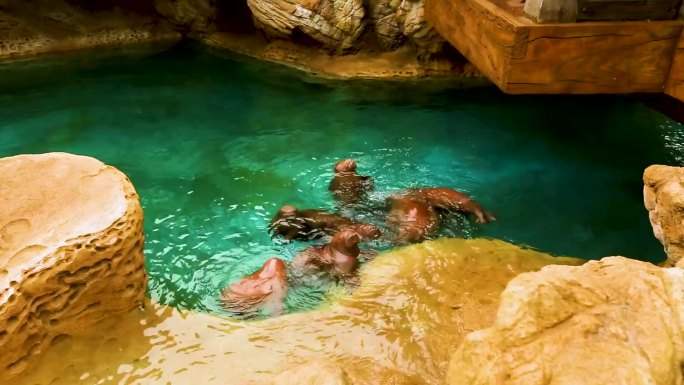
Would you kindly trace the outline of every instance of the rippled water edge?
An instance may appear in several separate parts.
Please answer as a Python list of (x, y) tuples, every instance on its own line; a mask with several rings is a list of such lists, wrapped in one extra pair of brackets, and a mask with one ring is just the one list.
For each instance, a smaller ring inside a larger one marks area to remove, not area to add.
[(46, 355), (34, 361), (30, 372), (5, 384), (48, 385), (96, 384), (100, 385), (199, 384), (260, 384), (292, 366), (313, 361), (327, 360), (344, 368), (355, 385), (387, 384), (438, 385), (443, 380), (451, 350), (456, 347), (468, 332), (489, 326), (493, 322), (501, 291), (509, 280), (522, 272), (535, 271), (548, 264), (580, 264), (581, 260), (554, 257), (514, 246), (501, 241), (480, 239), (472, 240), (442, 239), (383, 253), (361, 270), (362, 285), (351, 295), (340, 292), (336, 299), (319, 310), (287, 315), (262, 321), (234, 321), (147, 303), (145, 308), (103, 324), (99, 329), (79, 336), (59, 338)]

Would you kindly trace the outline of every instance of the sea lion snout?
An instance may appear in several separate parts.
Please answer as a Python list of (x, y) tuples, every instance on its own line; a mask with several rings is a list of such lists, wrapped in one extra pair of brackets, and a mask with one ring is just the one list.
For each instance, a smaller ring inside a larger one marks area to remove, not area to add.
[(348, 230), (343, 230), (334, 235), (331, 244), (340, 244), (346, 247), (353, 247), (359, 244), (361, 240), (360, 235), (354, 231), (347, 229)]
[(344, 173), (355, 172), (357, 167), (357, 166), (356, 162), (352, 159), (344, 159), (344, 160), (337, 162), (334, 167), (334, 171), (337, 173)]
[(380, 238), (382, 234), (380, 228), (372, 224), (356, 224), (350, 227), (350, 229), (357, 233), (363, 239), (368, 240), (372, 240)]
[(279, 213), (284, 217), (292, 217), (296, 216), (298, 209), (294, 206), (289, 205), (285, 205), (280, 208)]
[(269, 259), (263, 264), (259, 274), (260, 278), (273, 278), (281, 276), (285, 276), (286, 272), (286, 265), (284, 261), (278, 258), (273, 257)]

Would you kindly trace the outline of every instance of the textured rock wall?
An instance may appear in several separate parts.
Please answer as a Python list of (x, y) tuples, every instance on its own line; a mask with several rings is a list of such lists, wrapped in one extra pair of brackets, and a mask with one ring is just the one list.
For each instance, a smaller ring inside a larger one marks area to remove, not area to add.
[(209, 0), (155, 0), (154, 4), (157, 11), (177, 27), (194, 31), (212, 31), (216, 29), (216, 19), (218, 16), (218, 9), (215, 1)]
[(629, 385), (682, 385), (682, 368), (684, 364), (684, 270), (676, 268), (664, 269), (651, 264), (619, 257), (610, 257), (597, 261), (591, 261), (580, 267), (548, 266), (538, 272), (522, 274), (511, 281), (503, 293), (496, 319), (492, 327), (471, 333), (452, 357), (446, 383), (450, 385), (569, 385), (573, 384), (592, 385), (618, 384)]
[(421, 52), (434, 53), (440, 51), (445, 41), (424, 18), (424, 0), (370, 0), (367, 5), (372, 28), (382, 48), (389, 50), (397, 49), (407, 42), (414, 44)]
[(8, 2), (0, 7), (0, 60), (49, 53), (72, 51), (95, 47), (117, 46), (135, 43), (172, 43), (180, 40), (181, 35), (173, 29), (171, 25), (153, 12), (151, 6), (146, 14), (120, 7), (104, 8), (95, 7), (85, 8), (64, 0), (24, 0)]
[(273, 37), (290, 37), (295, 30), (299, 30), (317, 41), (330, 50), (344, 51), (358, 44), (357, 40), (365, 30), (370, 31), (375, 37), (381, 48), (388, 51), (397, 49), (408, 43), (412, 44), (422, 53), (435, 53), (441, 51), (444, 41), (424, 19), (424, 0), (372, 0), (364, 2), (360, 0), (247, 0), (257, 26)]
[(350, 48), (363, 31), (364, 10), (362, 0), (247, 0), (248, 5), (252, 12), (256, 26), (265, 31), (271, 37), (291, 37), (296, 30), (309, 36), (327, 48), (340, 52)]
[(143, 252), (142, 210), (136, 193), (130, 182), (121, 172), (92, 158), (65, 154), (54, 153), (41, 155), (25, 155), (0, 159), (0, 285), (0, 382), (25, 371), (30, 358), (43, 352), (54, 343), (67, 336), (76, 335), (96, 326), (104, 319), (132, 309), (143, 301), (146, 285)]
[(668, 256), (665, 266), (674, 266), (684, 258), (684, 168), (658, 165), (647, 167), (644, 173), (644, 203), (648, 212), (654, 235), (663, 245)]

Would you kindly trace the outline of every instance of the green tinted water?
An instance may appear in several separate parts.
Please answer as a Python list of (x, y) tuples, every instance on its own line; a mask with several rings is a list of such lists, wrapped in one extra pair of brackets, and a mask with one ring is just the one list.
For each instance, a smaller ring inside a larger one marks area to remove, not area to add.
[[(149, 57), (5, 66), (0, 69), (0, 156), (57, 151), (91, 155), (126, 172), (141, 195), (146, 217), (146, 254), (151, 296), (162, 303), (201, 310), (220, 311), (216, 295), (227, 283), (253, 271), (272, 255), (288, 259), (306, 244), (280, 245), (271, 241), (264, 228), (275, 210), (283, 204), (329, 209), (334, 208), (326, 188), (332, 175), (332, 164), (340, 158), (353, 157), (359, 161), (360, 171), (376, 178), (376, 202), (389, 193), (410, 186), (449, 186), (470, 193), (501, 220), (480, 228), (455, 218), (441, 235), (498, 238), (554, 254), (594, 258), (617, 254), (656, 262), (664, 258), (663, 250), (653, 237), (642, 202), (642, 170), (651, 163), (682, 164), (684, 157), (682, 126), (640, 104), (623, 97), (516, 97), (503, 95), (494, 88), (437, 90), (428, 86), (369, 83), (320, 83), (296, 72), (249, 60), (235, 60), (190, 47), (182, 47)], [(311, 308), (319, 301), (326, 289), (308, 287), (291, 291), (287, 305), (290, 310)], [(364, 217), (382, 225), (381, 212)]]

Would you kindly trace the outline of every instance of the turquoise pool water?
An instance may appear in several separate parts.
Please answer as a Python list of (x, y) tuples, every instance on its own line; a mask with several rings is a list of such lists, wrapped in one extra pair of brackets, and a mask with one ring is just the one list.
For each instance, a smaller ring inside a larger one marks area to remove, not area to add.
[[(374, 176), (377, 188), (374, 199), (410, 186), (450, 186), (469, 193), (500, 218), (496, 223), (478, 227), (456, 218), (441, 235), (499, 238), (554, 254), (594, 258), (610, 255), (622, 255), (658, 262), (665, 256), (652, 234), (642, 202), (642, 170), (652, 163), (683, 164), (683, 126), (626, 97), (512, 97), (491, 88), (461, 90), (422, 84), (346, 83), (322, 82), (282, 68), (250, 60), (218, 56), (188, 45), (159, 54), (129, 58), (6, 65), (0, 68), (0, 156), (57, 151), (91, 155), (128, 173), (141, 196), (146, 216), (146, 246), (151, 296), (164, 303), (197, 310), (220, 311), (216, 295), (227, 283), (249, 273), (271, 256), (289, 258), (306, 244), (282, 245), (272, 242), (265, 229), (270, 217), (283, 203), (312, 208), (333, 209), (327, 189), (334, 161), (348, 156), (358, 159), (360, 172)], [(286, 303), (290, 310), (311, 308), (324, 296), (325, 286), (294, 289)], [(365, 218), (383, 224), (379, 213)]]

